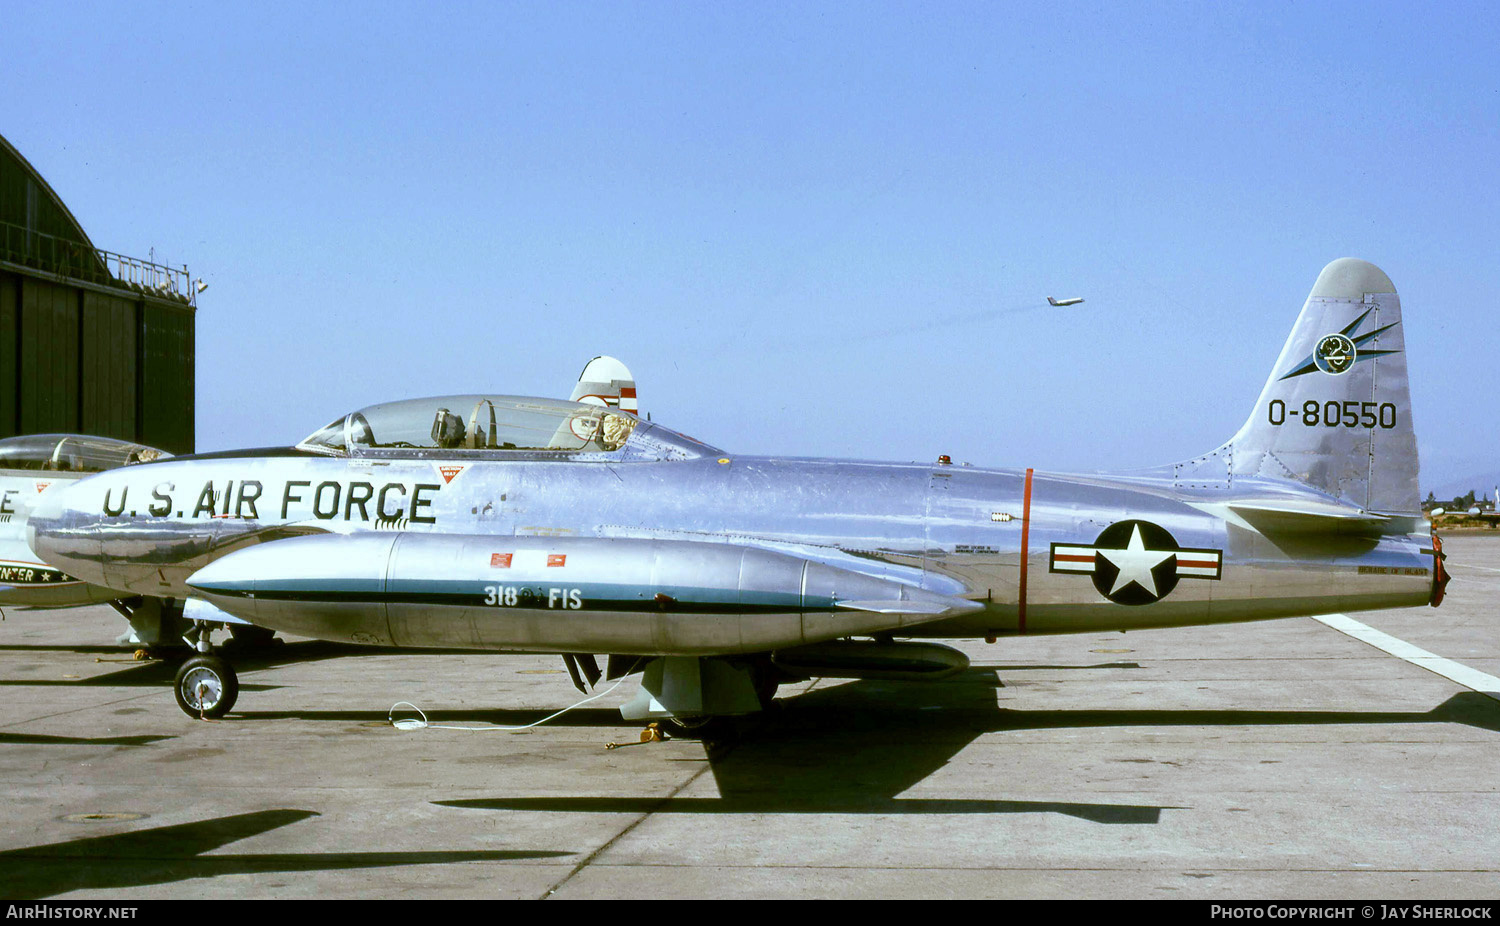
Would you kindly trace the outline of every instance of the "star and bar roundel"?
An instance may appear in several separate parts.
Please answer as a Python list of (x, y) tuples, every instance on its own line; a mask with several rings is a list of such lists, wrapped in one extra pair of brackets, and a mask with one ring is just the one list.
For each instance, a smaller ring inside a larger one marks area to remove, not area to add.
[(1222, 572), (1222, 550), (1181, 548), (1167, 530), (1151, 522), (1140, 520), (1125, 520), (1106, 526), (1092, 545), (1057, 543), (1051, 545), (1049, 572), (1091, 576), (1097, 591), (1110, 601), (1124, 605), (1147, 605), (1165, 598), (1183, 578), (1219, 580)]

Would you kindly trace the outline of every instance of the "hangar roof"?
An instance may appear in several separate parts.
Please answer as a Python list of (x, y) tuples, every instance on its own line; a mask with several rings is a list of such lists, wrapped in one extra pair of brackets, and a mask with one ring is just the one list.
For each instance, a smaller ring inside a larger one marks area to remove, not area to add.
[[(75, 217), (52, 188), (30, 163), (4, 136), (0, 134), (0, 159), (13, 160), (16, 169), (4, 169), (7, 165), (0, 164), (0, 221), (25, 227), (38, 232), (79, 242), (93, 248), (93, 244)], [(45, 197), (45, 203), (28, 202), (25, 182), (28, 178)]]
[(145, 297), (196, 306), (196, 293), (186, 267), (171, 267), (98, 249), (65, 204), (40, 174), (9, 141), (0, 136), (0, 261), (22, 272), (39, 272), (82, 282), (87, 285), (130, 289)]

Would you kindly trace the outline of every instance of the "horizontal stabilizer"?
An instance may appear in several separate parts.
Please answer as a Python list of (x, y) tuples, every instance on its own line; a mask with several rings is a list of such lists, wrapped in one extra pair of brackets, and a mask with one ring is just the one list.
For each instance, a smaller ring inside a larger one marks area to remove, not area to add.
[(1231, 502), (1228, 507), (1260, 530), (1272, 532), (1326, 533), (1333, 532), (1378, 532), (1391, 521), (1390, 517), (1363, 511), (1354, 507), (1308, 500), (1278, 500), (1252, 500)]

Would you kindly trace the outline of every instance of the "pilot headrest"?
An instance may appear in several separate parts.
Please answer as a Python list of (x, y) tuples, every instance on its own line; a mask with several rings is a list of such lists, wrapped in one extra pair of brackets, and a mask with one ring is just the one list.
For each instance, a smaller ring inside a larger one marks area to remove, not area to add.
[(431, 433), (431, 437), (435, 445), (440, 448), (449, 448), (461, 446), (465, 435), (465, 430), (462, 420), (445, 408), (440, 408), (436, 411)]

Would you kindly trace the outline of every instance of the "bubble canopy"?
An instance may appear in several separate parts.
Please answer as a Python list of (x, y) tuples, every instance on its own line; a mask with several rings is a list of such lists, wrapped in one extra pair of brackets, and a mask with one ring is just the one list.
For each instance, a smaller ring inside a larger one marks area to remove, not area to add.
[(0, 440), (0, 469), (12, 469), (91, 473), (171, 457), (170, 453), (140, 444), (116, 439), (86, 435), (64, 434), (38, 434), (19, 436)]
[(337, 418), (299, 443), (298, 449), (333, 455), (376, 457), (427, 457), (480, 454), (484, 456), (616, 460), (655, 460), (690, 459), (719, 452), (714, 448), (611, 407), (550, 399), (513, 396), (458, 395), (405, 400), (370, 406)]

